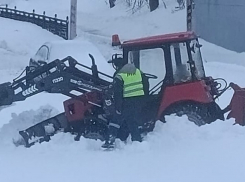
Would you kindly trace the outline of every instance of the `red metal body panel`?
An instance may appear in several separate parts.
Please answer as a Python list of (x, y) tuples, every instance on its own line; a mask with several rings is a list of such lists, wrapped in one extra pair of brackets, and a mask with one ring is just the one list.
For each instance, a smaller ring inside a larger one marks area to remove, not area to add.
[(100, 101), (98, 98), (98, 94), (95, 92), (89, 92), (80, 96), (79, 95), (80, 99), (74, 99), (74, 98), (67, 100), (63, 102), (64, 107), (66, 116), (69, 122), (78, 121), (83, 119), (86, 112), (87, 111), (93, 107), (93, 105), (89, 103), (89, 101), (94, 103), (98, 103)]
[(159, 119), (163, 111), (167, 108), (172, 104), (176, 103), (180, 101), (193, 101), (201, 103), (208, 103), (213, 102), (213, 99), (209, 91), (209, 87), (207, 86), (203, 80), (199, 81), (190, 83), (186, 83), (178, 85), (166, 87), (166, 88), (164, 91), (159, 110), (158, 111), (157, 119)]
[(153, 45), (160, 44), (175, 42), (179, 42), (183, 41), (197, 38), (196, 34), (193, 32), (179, 32), (181, 33), (176, 33), (160, 35), (147, 37), (143, 38), (135, 39), (127, 41), (124, 41), (122, 45), (121, 44), (122, 48), (128, 47), (141, 46)]

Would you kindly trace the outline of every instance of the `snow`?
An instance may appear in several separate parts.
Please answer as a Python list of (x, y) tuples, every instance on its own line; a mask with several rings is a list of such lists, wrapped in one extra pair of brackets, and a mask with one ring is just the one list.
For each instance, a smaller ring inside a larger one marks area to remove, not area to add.
[[(15, 147), (12, 143), (12, 138), (18, 137), (17, 131), (64, 111), (62, 101), (67, 100), (66, 96), (55, 94), (41, 93), (24, 101), (15, 103), (8, 107), (1, 108), (0, 113), (1, 122), (0, 127), (0, 182), (14, 182), (18, 181), (29, 182), (50, 181), (65, 182), (69, 181), (104, 182), (131, 182), (136, 181), (147, 182), (151, 181), (156, 182), (168, 181), (175, 182), (218, 182), (243, 181), (245, 176), (243, 172), (244, 164), (244, 150), (245, 128), (234, 124), (234, 120), (217, 121), (209, 125), (199, 127), (188, 121), (186, 117), (168, 116), (165, 124), (158, 121), (154, 131), (146, 136), (142, 143), (131, 142), (129, 138), (126, 144), (117, 140), (118, 149), (110, 152), (102, 151), (100, 147), (102, 142), (82, 138), (80, 142), (75, 142), (72, 135), (60, 133), (52, 137), (51, 142), (38, 144), (28, 149), (21, 147)], [(122, 40), (185, 30), (185, 11), (180, 11), (172, 14), (171, 10), (177, 3), (173, 0), (165, 0), (168, 9), (164, 9), (162, 2), (160, 8), (150, 14), (145, 6), (141, 11), (131, 14), (130, 8), (126, 7), (122, 0), (117, 0), (117, 6), (113, 9), (109, 9), (107, 3), (102, 0), (78, 0), (78, 36), (76, 40), (87, 40), (97, 46), (107, 61), (113, 53), (121, 51), (111, 47), (111, 35), (117, 32)], [(0, 18), (1, 27), (0, 32), (0, 53), (1, 57), (0, 78), (0, 83), (11, 81), (18, 76), (28, 63), (30, 58), (44, 42), (61, 40), (62, 39), (34, 25), (26, 23)], [(245, 88), (244, 76), (245, 70), (245, 53), (235, 53), (201, 40), (204, 63), (207, 75), (224, 78), (229, 82), (233, 81)], [(53, 16), (56, 12), (59, 17), (66, 17), (69, 13), (69, 0), (50, 1), (46, 0), (0, 0), (0, 4), (8, 3), (12, 7), (16, 5), (18, 9), (30, 11), (35, 8), (38, 14), (45, 10), (48, 15)], [(229, 103), (233, 90), (228, 90), (218, 101), (219, 105), (223, 108)]]
[[(112, 66), (113, 65), (107, 64), (107, 60), (105, 58), (101, 53), (96, 46), (91, 43), (87, 41), (81, 40), (60, 40), (58, 41), (54, 41), (46, 43), (44, 44), (50, 47), (49, 62), (50, 62), (56, 59), (60, 59), (60, 60), (68, 56), (70, 56), (77, 60), (79, 64), (80, 63), (89, 67), (93, 66), (92, 65), (92, 62), (90, 56), (89, 58), (89, 54), (90, 54), (94, 57), (96, 65), (97, 65), (98, 71), (106, 73), (113, 76), (114, 70)], [(91, 73), (91, 70), (83, 69), (85, 68), (79, 68), (86, 72)]]

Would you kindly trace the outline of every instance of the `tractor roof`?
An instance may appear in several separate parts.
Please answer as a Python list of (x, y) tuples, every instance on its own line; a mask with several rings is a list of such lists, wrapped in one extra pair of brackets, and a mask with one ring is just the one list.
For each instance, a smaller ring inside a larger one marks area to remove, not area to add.
[(188, 32), (184, 32), (168, 34), (153, 36), (151, 36), (143, 38), (135, 39), (127, 41), (124, 41), (121, 46), (124, 48), (127, 47), (144, 46), (149, 46), (159, 44), (169, 43), (174, 42), (181, 42), (183, 41), (197, 38), (197, 36), (194, 32), (190, 31)]

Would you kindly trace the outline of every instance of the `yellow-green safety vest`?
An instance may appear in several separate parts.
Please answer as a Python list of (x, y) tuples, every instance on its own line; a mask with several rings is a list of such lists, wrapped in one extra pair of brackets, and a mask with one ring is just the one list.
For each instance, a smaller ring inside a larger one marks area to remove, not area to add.
[(141, 73), (139, 69), (136, 69), (136, 72), (134, 74), (124, 73), (118, 73), (118, 75), (120, 75), (124, 82), (123, 95), (124, 98), (129, 97), (140, 96), (144, 95), (143, 85), (142, 82), (142, 78)]

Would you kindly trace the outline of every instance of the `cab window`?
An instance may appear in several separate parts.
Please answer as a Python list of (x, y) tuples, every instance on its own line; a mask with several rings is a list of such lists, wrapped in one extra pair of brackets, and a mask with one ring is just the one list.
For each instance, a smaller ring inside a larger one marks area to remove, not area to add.
[(197, 39), (190, 41), (190, 46), (192, 58), (195, 63), (196, 70), (195, 71), (195, 75), (197, 79), (201, 79), (205, 77), (205, 75), (203, 63), (201, 55), (201, 51), (200, 50), (201, 46), (198, 41)]
[(154, 87), (156, 85), (163, 80), (166, 74), (165, 64), (164, 57), (164, 52), (162, 48), (156, 48), (152, 49), (139, 50), (137, 55), (135, 52), (129, 52), (128, 57), (129, 62), (132, 63), (134, 62), (135, 66), (140, 68), (140, 70), (144, 73), (152, 74), (158, 77), (156, 78), (158, 79), (149, 79), (150, 89)]
[(185, 82), (191, 80), (191, 76), (190, 65), (188, 62), (189, 61), (188, 54), (187, 46), (185, 42), (181, 42), (183, 43), (175, 43), (170, 46), (171, 56), (172, 61), (173, 73), (174, 83), (180, 83)]

